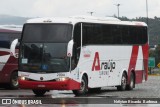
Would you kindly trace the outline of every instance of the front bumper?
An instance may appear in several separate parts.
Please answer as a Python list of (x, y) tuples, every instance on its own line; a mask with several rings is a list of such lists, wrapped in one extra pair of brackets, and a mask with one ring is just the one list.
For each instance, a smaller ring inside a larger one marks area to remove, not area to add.
[(19, 88), (24, 89), (38, 89), (53, 90), (76, 90), (80, 89), (80, 83), (74, 80), (68, 79), (70, 80), (62, 81), (34, 81), (20, 80), (19, 78)]

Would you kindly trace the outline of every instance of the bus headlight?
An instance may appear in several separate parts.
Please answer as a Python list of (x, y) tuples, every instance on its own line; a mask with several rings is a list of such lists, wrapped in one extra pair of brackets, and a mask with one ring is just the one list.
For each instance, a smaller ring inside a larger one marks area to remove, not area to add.
[(62, 78), (57, 78), (56, 81), (65, 81), (70, 79), (67, 77), (60, 77)]
[(20, 76), (19, 79), (22, 80), (28, 80), (26, 77), (22, 76)]

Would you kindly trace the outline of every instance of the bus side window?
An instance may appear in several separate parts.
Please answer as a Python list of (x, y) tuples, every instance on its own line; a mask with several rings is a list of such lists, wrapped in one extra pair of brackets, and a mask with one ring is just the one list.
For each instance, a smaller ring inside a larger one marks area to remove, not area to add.
[(81, 49), (81, 24), (79, 23), (75, 25), (73, 38), (74, 42), (73, 51), (73, 55), (72, 60), (74, 64), (73, 65), (72, 69), (74, 69), (76, 66), (79, 60)]
[(2, 41), (0, 41), (0, 47), (9, 49), (10, 47), (10, 42), (6, 40)]
[(76, 43), (75, 42), (73, 46), (73, 50), (72, 63), (72, 70), (75, 68), (78, 62), (77, 47)]

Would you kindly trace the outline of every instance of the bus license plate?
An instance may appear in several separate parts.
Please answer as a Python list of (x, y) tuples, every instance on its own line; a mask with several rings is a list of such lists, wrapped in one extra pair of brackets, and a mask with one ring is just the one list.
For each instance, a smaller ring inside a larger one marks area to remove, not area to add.
[(42, 87), (42, 88), (46, 86), (44, 85), (38, 85), (38, 87)]

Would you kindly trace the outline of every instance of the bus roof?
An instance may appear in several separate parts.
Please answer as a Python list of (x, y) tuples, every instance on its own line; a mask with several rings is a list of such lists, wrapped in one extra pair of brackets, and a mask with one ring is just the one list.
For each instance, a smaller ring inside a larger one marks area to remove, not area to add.
[(147, 24), (143, 22), (133, 21), (122, 21), (116, 18), (110, 17), (102, 17), (86, 16), (72, 16), (70, 17), (64, 18), (60, 18), (56, 17), (58, 18), (54, 17), (56, 18), (51, 17), (39, 18), (31, 19), (27, 20), (27, 23), (66, 23), (73, 24), (73, 25), (79, 22), (94, 23), (109, 24), (115, 24), (124, 25), (128, 25), (143, 26), (147, 26)]
[(0, 32), (21, 32), (22, 30), (22, 25), (0, 25)]

